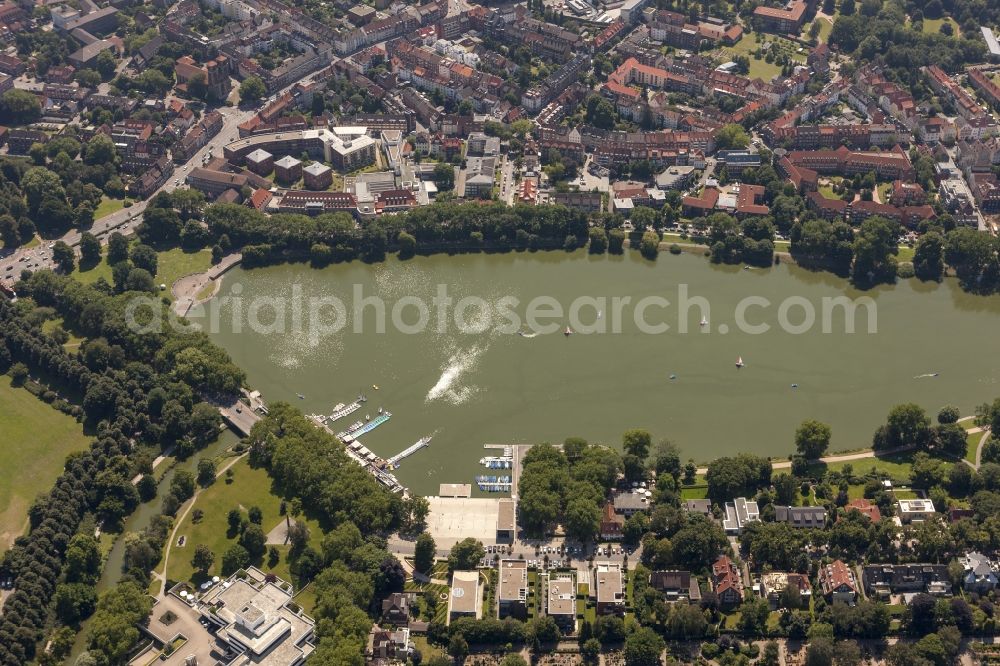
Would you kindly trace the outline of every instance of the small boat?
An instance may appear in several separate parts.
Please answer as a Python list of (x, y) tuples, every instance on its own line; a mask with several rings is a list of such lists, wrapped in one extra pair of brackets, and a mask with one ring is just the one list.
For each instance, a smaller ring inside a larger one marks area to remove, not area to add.
[(700, 322), (700, 326), (703, 327), (707, 326), (708, 322), (706, 318), (704, 317), (703, 316)]
[(366, 422), (371, 420), (371, 418), (369, 414), (366, 414), (365, 419)]
[(378, 414), (380, 414), (380, 416), (383, 412), (384, 411), (382, 407), (379, 407), (378, 410)]
[(737, 358), (736, 365), (737, 368), (741, 368), (745, 366), (745, 364), (741, 356)]
[(374, 384), (372, 386), (373, 390), (379, 390), (379, 386)]
[(790, 385), (792, 386), (790, 387), (794, 388), (798, 388), (798, 384), (796, 383), (794, 383)]
[(672, 380), (675, 380), (677, 376), (676, 374), (672, 374), (668, 377)]
[(568, 326), (567, 326), (564, 332), (564, 335), (568, 337), (569, 336), (573, 334), (573, 333), (572, 329)]
[(601, 319), (603, 315), (603, 311), (598, 311), (597, 316), (598, 319)]
[(296, 394), (299, 399), (305, 399), (305, 397), (303, 394), (299, 393)]

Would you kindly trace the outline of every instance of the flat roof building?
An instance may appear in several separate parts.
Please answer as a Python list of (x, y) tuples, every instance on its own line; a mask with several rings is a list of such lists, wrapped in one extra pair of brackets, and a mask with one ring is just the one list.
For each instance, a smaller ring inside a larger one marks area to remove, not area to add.
[(449, 592), (448, 613), (448, 623), (459, 617), (474, 617), (478, 620), (481, 616), (482, 596), (478, 571), (455, 571), (452, 575), (452, 584)]
[(574, 633), (576, 629), (576, 587), (574, 579), (570, 575), (554, 574), (559, 577), (550, 577), (548, 584), (546, 613), (555, 620), (557, 624), (564, 633), (569, 634)]
[(500, 564), (498, 589), (497, 593), (498, 601), (498, 617), (502, 619), (508, 617), (527, 618), (527, 597), (528, 591), (527, 562), (523, 560), (503, 560)]
[(620, 564), (602, 563), (595, 566), (596, 614), (623, 614), (625, 609), (625, 599), (622, 574)]
[(1000, 60), (1000, 44), (994, 32), (989, 27), (983, 26), (981, 29), (990, 57), (995, 60)]
[(741, 534), (744, 527), (750, 522), (759, 521), (759, 511), (757, 503), (741, 497), (725, 504), (725, 517), (723, 520), (723, 527), (727, 534), (737, 535)]
[(496, 542), (513, 542), (516, 532), (516, 504), (513, 499), (503, 498), (498, 501), (498, 510), (496, 534)]

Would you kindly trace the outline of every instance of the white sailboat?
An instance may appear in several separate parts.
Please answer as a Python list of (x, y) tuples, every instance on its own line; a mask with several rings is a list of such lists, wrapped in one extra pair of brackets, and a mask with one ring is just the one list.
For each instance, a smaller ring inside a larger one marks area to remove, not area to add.
[(738, 369), (744, 367), (745, 365), (743, 360), (741, 356), (739, 356), (736, 362), (736, 366)]
[(700, 322), (700, 326), (703, 327), (707, 326), (708, 322), (706, 318), (703, 316)]

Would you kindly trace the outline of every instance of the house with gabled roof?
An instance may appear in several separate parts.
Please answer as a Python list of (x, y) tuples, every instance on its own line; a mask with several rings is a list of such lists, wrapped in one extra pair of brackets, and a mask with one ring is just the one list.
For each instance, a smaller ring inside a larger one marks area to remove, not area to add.
[(842, 560), (838, 559), (821, 567), (818, 575), (818, 579), (823, 595), (828, 602), (841, 601), (852, 605), (857, 597), (857, 583), (853, 572)]

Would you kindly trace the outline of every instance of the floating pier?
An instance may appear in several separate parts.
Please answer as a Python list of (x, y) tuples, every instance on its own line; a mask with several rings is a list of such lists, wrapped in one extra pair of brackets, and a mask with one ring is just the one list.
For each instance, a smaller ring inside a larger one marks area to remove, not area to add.
[(349, 428), (348, 431), (337, 434), (342, 441), (349, 442), (353, 441), (362, 436), (370, 432), (390, 419), (392, 415), (390, 412), (386, 411), (370, 421), (357, 428)]
[(326, 419), (331, 423), (349, 415), (361, 407), (362, 403), (366, 402), (366, 397), (363, 395), (359, 395), (355, 401), (347, 405), (342, 403), (336, 406), (333, 411)]
[(430, 435), (426, 437), (422, 438), (403, 451), (387, 459), (387, 466), (394, 469), (398, 467), (398, 463), (405, 458), (415, 453), (421, 449), (428, 446), (432, 438)]
[(475, 477), (475, 482), (480, 490), (486, 492), (510, 492), (512, 487), (512, 478), (509, 476), (480, 475)]

